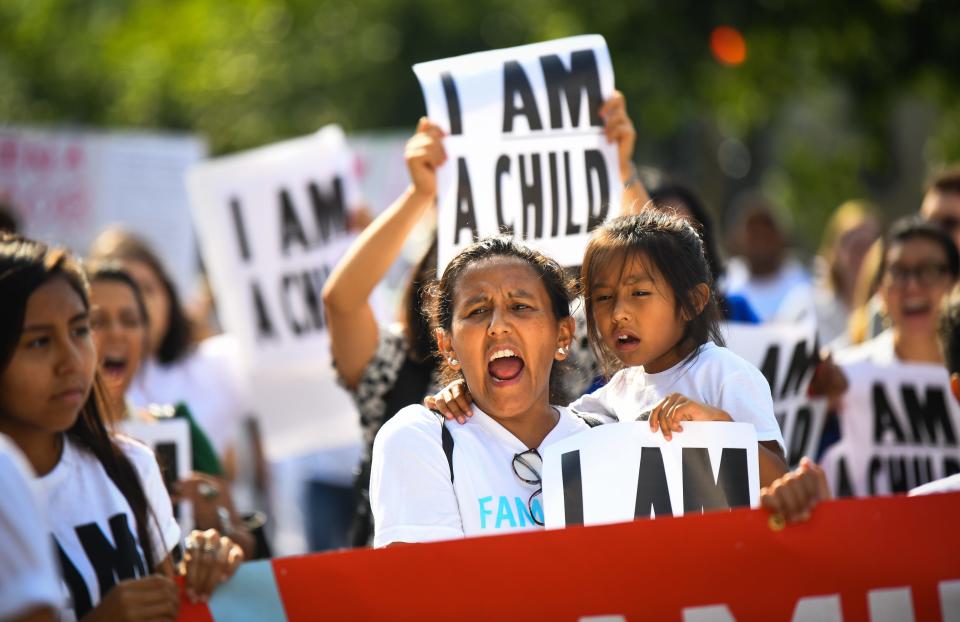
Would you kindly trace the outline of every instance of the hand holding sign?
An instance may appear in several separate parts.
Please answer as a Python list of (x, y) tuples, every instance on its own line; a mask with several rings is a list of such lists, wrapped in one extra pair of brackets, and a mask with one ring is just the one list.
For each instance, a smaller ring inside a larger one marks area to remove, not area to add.
[(650, 413), (649, 418), (650, 429), (653, 433), (661, 429), (665, 440), (671, 440), (673, 432), (679, 432), (684, 431), (680, 421), (708, 421), (733, 422), (732, 417), (724, 411), (690, 399), (680, 393), (672, 393), (659, 402)]
[(405, 159), (414, 189), (415, 193), (432, 199), (436, 197), (437, 189), (437, 169), (446, 162), (447, 158), (442, 142), (445, 133), (439, 126), (430, 122), (426, 117), (422, 117), (418, 124), (416, 134), (407, 141), (405, 148)]

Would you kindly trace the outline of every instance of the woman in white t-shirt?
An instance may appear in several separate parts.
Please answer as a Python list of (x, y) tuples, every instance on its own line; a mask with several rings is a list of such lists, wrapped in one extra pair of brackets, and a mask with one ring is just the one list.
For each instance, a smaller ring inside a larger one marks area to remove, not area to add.
[(559, 392), (561, 368), (575, 331), (570, 313), (571, 289), (559, 264), (507, 237), (488, 238), (467, 247), (448, 264), (433, 291), (428, 312), (435, 325), (447, 380), (463, 377), (474, 399), (473, 417), (461, 427), (418, 404), (404, 408), (381, 428), (374, 443), (370, 491), (375, 527), (374, 546), (431, 541), (539, 528), (544, 523), (540, 492), (540, 453), (544, 447), (589, 427), (566, 408), (550, 405), (567, 401)]
[[(87, 283), (75, 260), (68, 253), (18, 236), (0, 233), (0, 379), (0, 431), (9, 436), (27, 458), (34, 471), (61, 567), (66, 604), (60, 619), (176, 618), (179, 601), (170, 554), (179, 541), (179, 531), (153, 453), (135, 441), (110, 435), (104, 423), (105, 404), (96, 365), (96, 355), (90, 333)], [(242, 561), (242, 552), (233, 542), (212, 530), (188, 537), (186, 582), (189, 595), (205, 598)]]

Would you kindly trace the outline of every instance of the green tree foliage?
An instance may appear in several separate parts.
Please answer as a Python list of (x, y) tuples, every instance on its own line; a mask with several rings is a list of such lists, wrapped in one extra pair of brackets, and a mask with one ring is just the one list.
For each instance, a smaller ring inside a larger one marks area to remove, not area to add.
[[(793, 212), (812, 216), (795, 219), (804, 237), (814, 240), (831, 208), (852, 195), (873, 195), (895, 212), (914, 208), (903, 201), (915, 197), (920, 180), (902, 174), (905, 159), (923, 159), (921, 170), (960, 157), (960, 101), (957, 78), (960, 65), (960, 11), (953, 0), (851, 0), (817, 4), (806, 0), (584, 2), (580, 0), (474, 0), (86, 0), (6, 0), (0, 4), (0, 119), (10, 123), (159, 128), (193, 131), (206, 136), (217, 154), (308, 132), (333, 121), (350, 130), (412, 126), (423, 111), (422, 97), (410, 67), (414, 62), (594, 31), (606, 37), (614, 63), (618, 87), (625, 92), (640, 135), (638, 159), (682, 173), (718, 205), (746, 187), (761, 187)], [(740, 29), (747, 41), (747, 60), (739, 66), (723, 66), (710, 55), (709, 33), (721, 23)], [(919, 152), (903, 151), (896, 132), (912, 131), (917, 121), (897, 110), (925, 110)], [(736, 158), (745, 154), (749, 162), (732, 176), (717, 164), (721, 145)], [(913, 195), (894, 186), (910, 183)]]

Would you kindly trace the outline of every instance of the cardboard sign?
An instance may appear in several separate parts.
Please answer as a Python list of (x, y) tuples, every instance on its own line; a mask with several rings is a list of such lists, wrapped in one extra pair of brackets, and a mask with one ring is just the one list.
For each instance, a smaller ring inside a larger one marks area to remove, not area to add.
[(851, 387), (844, 397), (840, 419), (841, 441), (827, 450), (822, 461), (833, 490), (838, 496), (865, 496), (905, 492), (924, 483), (960, 472), (960, 409), (950, 391), (948, 373), (939, 365), (912, 363), (897, 363), (882, 366), (867, 362), (844, 367)]
[(610, 217), (620, 214), (621, 188), (617, 147), (606, 142), (599, 110), (614, 89), (612, 66), (604, 38), (597, 35), (589, 35), (417, 64), (413, 67), (423, 90), (428, 116), (448, 133), (443, 143), (449, 160), (438, 172), (438, 213), (439, 267), (440, 271), (459, 250), (477, 238), (509, 231), (565, 265), (579, 265), (591, 230)]
[(188, 177), (189, 194), (203, 254), (224, 327), (239, 338), (247, 359), (267, 368), (307, 361), (328, 350), (321, 292), (327, 277), (347, 244), (347, 211), (356, 200), (352, 161), (341, 129), (330, 125), (315, 134), (207, 162), (192, 168)]
[[(179, 619), (183, 622), (350, 620), (508, 620), (575, 622), (633, 622), (651, 620), (726, 622), (757, 620), (776, 622), (881, 622), (907, 620), (957, 620), (960, 616), (960, 535), (955, 524), (960, 510), (960, 493), (916, 498), (897, 497), (820, 503), (808, 522), (772, 531), (764, 510), (739, 510), (673, 519), (509, 535), (383, 549), (312, 555), (243, 564), (235, 577), (215, 591), (209, 603), (193, 605), (183, 598)], [(463, 571), (468, 578), (441, 587), (424, 576)]]
[(723, 328), (727, 347), (759, 368), (769, 383), (773, 398), (775, 415), (784, 438), (787, 462), (792, 467), (797, 466), (803, 456), (816, 457), (826, 417), (827, 405), (825, 398), (809, 398), (808, 391), (816, 365), (819, 347), (815, 325), (811, 323), (786, 324), (771, 323), (756, 325), (737, 323), (726, 323)]
[(591, 525), (743, 507), (757, 507), (759, 495), (758, 443), (755, 429), (751, 424), (718, 422), (684, 422), (683, 430), (667, 441), (660, 432), (651, 432), (647, 422), (622, 422), (597, 427), (551, 445), (543, 453), (543, 499), (546, 527), (559, 527), (582, 524)]
[[(168, 492), (172, 492), (174, 484), (191, 473), (192, 446), (188, 421), (180, 418), (166, 418), (153, 421), (130, 420), (122, 422), (121, 429), (122, 433), (143, 443), (154, 451)], [(175, 505), (174, 512), (181, 529), (185, 534), (193, 528), (193, 514), (189, 502), (182, 502)]]

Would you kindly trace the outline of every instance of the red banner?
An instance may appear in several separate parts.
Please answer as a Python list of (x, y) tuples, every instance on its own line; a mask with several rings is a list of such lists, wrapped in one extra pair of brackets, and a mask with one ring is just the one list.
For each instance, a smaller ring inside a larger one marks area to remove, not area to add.
[[(836, 501), (820, 505), (809, 522), (774, 530), (765, 511), (745, 510), (614, 525), (481, 538), (451, 542), (284, 558), (263, 564), (268, 574), (271, 563), (279, 616), (293, 622), (312, 620), (580, 620), (601, 617), (605, 620), (759, 620), (782, 621), (819, 620), (960, 620), (960, 497), (959, 493), (912, 498), (898, 497)], [(231, 590), (229, 583), (204, 607), (183, 607), (181, 621), (227, 620), (225, 611), (257, 613), (257, 600), (268, 599), (255, 589)], [(247, 575), (247, 584), (263, 586), (264, 581)]]

